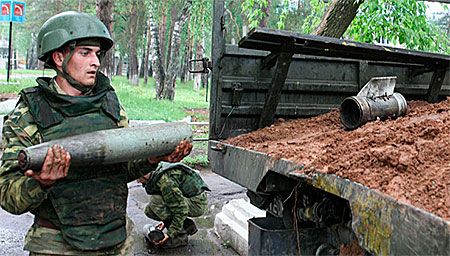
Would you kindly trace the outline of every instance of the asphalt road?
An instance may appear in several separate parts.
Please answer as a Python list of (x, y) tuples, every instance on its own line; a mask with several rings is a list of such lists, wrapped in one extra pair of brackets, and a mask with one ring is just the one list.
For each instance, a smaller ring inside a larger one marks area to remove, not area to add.
[[(190, 242), (188, 246), (174, 249), (151, 249), (144, 241), (144, 237), (142, 233), (142, 226), (148, 223), (156, 224), (158, 222), (153, 221), (145, 216), (144, 209), (148, 201), (149, 196), (145, 192), (141, 185), (135, 182), (129, 183), (128, 214), (133, 221), (135, 225), (133, 232), (134, 244), (134, 255), (221, 255), (239, 255), (231, 248), (227, 248), (222, 245), (223, 241), (218, 238), (214, 231), (214, 221), (215, 215), (221, 211), (223, 205), (232, 199), (247, 198), (246, 189), (208, 170), (202, 170), (201, 175), (212, 191), (208, 195), (209, 207), (207, 213), (203, 216), (194, 219), (199, 230), (194, 236), (190, 237)], [(22, 250), (24, 237), (33, 220), (33, 215), (27, 213), (19, 216), (9, 214), (0, 208), (0, 255), (29, 255)]]

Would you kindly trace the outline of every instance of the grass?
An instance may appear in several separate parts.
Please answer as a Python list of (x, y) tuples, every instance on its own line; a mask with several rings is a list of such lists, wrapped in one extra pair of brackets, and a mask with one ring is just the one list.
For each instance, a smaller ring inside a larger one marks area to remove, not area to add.
[(185, 108), (209, 108), (209, 102), (206, 102), (204, 90), (196, 91), (192, 89), (192, 82), (184, 83), (178, 82), (174, 101), (164, 100), (159, 101), (155, 100), (155, 91), (153, 79), (149, 79), (149, 83), (146, 85), (141, 81), (139, 86), (130, 85), (125, 77), (117, 77), (113, 79), (112, 84), (116, 91), (120, 101), (131, 119), (140, 120), (158, 120), (173, 121), (183, 119), (186, 115)]
[[(130, 85), (126, 77), (113, 77), (112, 84), (122, 105), (125, 109), (130, 119), (135, 120), (164, 120), (169, 122), (184, 119), (187, 115), (191, 115), (196, 121), (204, 122), (209, 120), (209, 115), (204, 112), (200, 113), (189, 111), (188, 110), (200, 108), (209, 109), (209, 98), (206, 102), (206, 95), (205, 88), (199, 91), (193, 90), (193, 81), (182, 83), (178, 81), (175, 93), (175, 97), (174, 101), (164, 100), (159, 101), (155, 100), (155, 90), (153, 78), (149, 78), (148, 84), (144, 84), (143, 79), (140, 80), (139, 86)], [(0, 93), (17, 93), (24, 88), (36, 85), (35, 78), (42, 75), (42, 71), (22, 70), (14, 70), (10, 78), (10, 84), (0, 84)], [(194, 149), (192, 154), (184, 159), (184, 162), (191, 166), (202, 167), (206, 167), (209, 163), (206, 154), (207, 142), (194, 142)], [(208, 129), (204, 127), (197, 132), (194, 126), (194, 137), (199, 138), (208, 138)], [(54, 76), (54, 71), (46, 71), (45, 76)], [(34, 74), (37, 76), (29, 77), (21, 77), (20, 74)], [(6, 74), (6, 70), (0, 68), (0, 74)], [(1, 82), (6, 83), (6, 78)]]
[[(180, 120), (186, 117), (185, 108), (209, 108), (209, 102), (206, 101), (206, 95), (205, 90), (197, 91), (193, 90), (193, 82), (183, 83), (178, 81), (174, 101), (164, 100), (159, 101), (155, 100), (155, 92), (154, 81), (151, 77), (146, 86), (141, 78), (139, 86), (130, 85), (126, 77), (114, 77), (112, 80), (112, 85), (115, 89), (121, 103), (125, 109), (130, 119), (137, 120), (158, 120), (173, 121)], [(24, 73), (21, 69), (20, 74), (37, 74), (36, 77), (21, 77), (23, 78), (10, 77), (10, 84), (4, 84), (0, 85), (0, 92), (5, 93), (17, 93), (24, 88), (36, 85), (35, 78), (42, 75), (42, 71), (28, 71), (31, 73)], [(208, 116), (204, 116), (203, 119), (207, 120)], [(16, 70), (15, 75), (19, 74)]]

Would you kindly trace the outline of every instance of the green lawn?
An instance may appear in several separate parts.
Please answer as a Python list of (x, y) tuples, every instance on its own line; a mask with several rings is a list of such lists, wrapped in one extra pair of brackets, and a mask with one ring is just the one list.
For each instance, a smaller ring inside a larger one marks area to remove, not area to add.
[[(150, 77), (147, 85), (144, 84), (143, 79), (140, 80), (140, 85), (136, 86), (129, 84), (126, 77), (114, 77), (112, 80), (112, 85), (115, 89), (121, 103), (128, 114), (130, 119), (137, 120), (158, 120), (173, 121), (183, 119), (186, 115), (185, 108), (209, 108), (209, 102), (206, 101), (206, 93), (205, 89), (198, 91), (193, 90), (193, 82), (182, 83), (178, 81), (174, 101), (163, 100), (159, 101), (155, 100), (155, 93), (154, 80)], [(37, 77), (42, 75), (42, 71), (22, 71), (14, 70), (10, 78), (10, 84), (0, 84), (0, 92), (17, 93), (23, 88), (36, 85), (35, 77), (30, 77), (16, 78), (23, 74), (36, 74)], [(46, 76), (53, 75), (52, 71), (46, 71)], [(7, 71), (0, 69), (0, 74), (5, 74)], [(0, 82), (6, 83), (6, 79)]]

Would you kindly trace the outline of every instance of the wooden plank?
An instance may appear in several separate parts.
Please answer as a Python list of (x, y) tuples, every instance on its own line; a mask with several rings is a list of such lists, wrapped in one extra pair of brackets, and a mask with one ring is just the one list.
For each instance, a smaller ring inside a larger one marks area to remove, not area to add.
[(290, 64), (292, 59), (293, 53), (281, 52), (277, 60), (274, 77), (273, 75), (272, 80), (272, 87), (270, 88), (266, 98), (265, 104), (259, 122), (259, 127), (261, 128), (272, 124), (274, 115), (280, 99), (282, 88), (286, 79)]

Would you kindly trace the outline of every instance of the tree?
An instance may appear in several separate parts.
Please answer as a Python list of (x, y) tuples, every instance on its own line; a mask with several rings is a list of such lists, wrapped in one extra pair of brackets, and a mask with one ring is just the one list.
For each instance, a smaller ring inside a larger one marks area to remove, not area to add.
[(138, 0), (133, 0), (131, 3), (130, 17), (129, 21), (129, 25), (130, 35), (128, 49), (128, 75), (129, 83), (135, 85), (139, 84), (138, 64), (137, 51), (137, 37), (138, 35), (137, 30), (139, 22), (139, 16), (140, 16), (138, 4)]
[(171, 39), (170, 52), (167, 56), (171, 56), (167, 60), (168, 63), (166, 72), (164, 72), (164, 63), (161, 62), (161, 51), (163, 46), (159, 42), (158, 37), (160, 33), (155, 18), (156, 6), (154, 2), (150, 5), (150, 22), (152, 57), (152, 66), (154, 70), (154, 74), (156, 94), (156, 99), (159, 100), (164, 99), (173, 100), (175, 95), (176, 77), (179, 59), (181, 33), (186, 22), (189, 13), (189, 9), (192, 3), (191, 1), (185, 1), (180, 14), (172, 26), (173, 26), (173, 30)]
[[(105, 25), (109, 32), (112, 37), (113, 34), (112, 10), (113, 3), (112, 0), (96, 0), (96, 10), (97, 16)], [(109, 77), (112, 78), (114, 71), (114, 47), (106, 52), (104, 57), (102, 61), (101, 70), (104, 73)], [(80, 4), (82, 5), (82, 1), (80, 0)]]
[[(315, 0), (299, 0), (299, 8), (293, 8), (283, 0), (272, 0), (273, 9), (279, 13), (277, 18), (269, 17), (267, 24), (272, 28), (298, 30), (298, 23), (292, 27), (292, 9), (296, 9), (296, 13), (303, 11), (303, 15), (293, 16), (302, 22), (302, 29), (298, 32), (333, 37), (340, 37), (368, 43), (387, 39), (391, 43), (402, 45), (409, 49), (435, 52), (440, 53), (450, 53), (450, 43), (447, 31), (434, 25), (426, 16), (426, 7), (423, 1), (407, 0), (335, 0), (331, 1)], [(258, 25), (258, 20), (265, 15), (261, 8), (266, 4), (268, 0), (244, 0), (241, 6), (251, 27)], [(271, 16), (276, 16), (273, 10)]]
[(152, 1), (149, 6), (149, 21), (150, 25), (151, 47), (151, 62), (153, 69), (153, 75), (155, 82), (155, 88), (156, 92), (155, 97), (157, 99), (162, 99), (162, 89), (164, 85), (165, 73), (163, 64), (161, 60), (161, 49), (159, 37), (159, 28), (155, 18), (155, 5)]
[(339, 38), (343, 35), (355, 17), (359, 7), (365, 0), (333, 0), (327, 12), (326, 12), (318, 26), (315, 29), (312, 34), (320, 36), (323, 36)]
[(172, 38), (171, 49), (170, 57), (167, 71), (167, 75), (165, 79), (164, 87), (162, 93), (162, 97), (165, 99), (173, 100), (175, 95), (176, 79), (177, 70), (178, 64), (179, 51), (181, 36), (180, 34), (186, 22), (189, 13), (189, 9), (193, 1), (185, 1), (183, 8), (177, 20), (174, 25)]
[(354, 40), (369, 43), (383, 39), (395, 44), (399, 44), (404, 46), (409, 49), (442, 53), (450, 53), (450, 41), (448, 35), (444, 30), (440, 29), (427, 19), (426, 14), (426, 6), (424, 2), (409, 0), (396, 1), (382, 0), (366, 0), (361, 7), (346, 36)]

